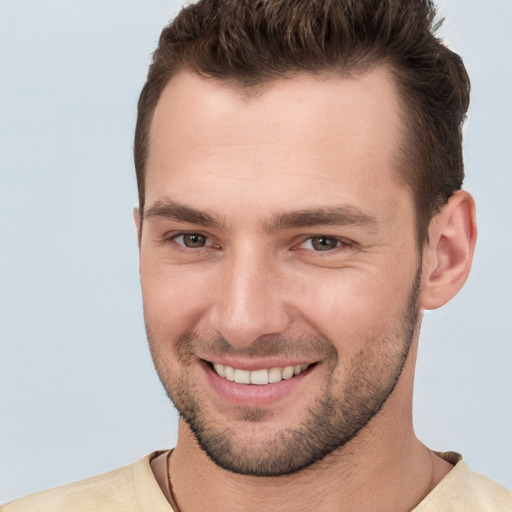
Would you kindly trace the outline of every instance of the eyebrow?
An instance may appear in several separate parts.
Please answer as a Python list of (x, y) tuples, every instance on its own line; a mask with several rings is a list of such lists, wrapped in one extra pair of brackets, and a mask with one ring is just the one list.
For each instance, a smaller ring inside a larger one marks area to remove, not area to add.
[(367, 226), (377, 228), (378, 222), (376, 218), (370, 214), (350, 205), (337, 206), (306, 209), (288, 212), (280, 213), (272, 217), (265, 227), (269, 231), (284, 229), (321, 226)]
[(201, 225), (206, 227), (223, 228), (223, 223), (219, 222), (215, 217), (203, 211), (179, 203), (169, 199), (158, 199), (151, 207), (144, 211), (143, 218), (161, 218)]
[[(264, 223), (264, 230), (270, 232), (287, 229), (322, 226), (367, 226), (377, 228), (379, 223), (375, 217), (352, 205), (341, 205), (326, 207), (312, 208), (274, 214)], [(143, 218), (161, 218), (221, 229), (225, 227), (225, 223), (207, 212), (188, 206), (167, 198), (160, 198), (144, 212)]]

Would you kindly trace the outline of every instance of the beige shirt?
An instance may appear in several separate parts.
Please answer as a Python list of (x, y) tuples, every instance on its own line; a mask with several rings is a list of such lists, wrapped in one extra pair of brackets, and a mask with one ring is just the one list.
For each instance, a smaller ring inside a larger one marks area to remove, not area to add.
[[(153, 475), (150, 463), (153, 458), (161, 452), (154, 452), (131, 465), (97, 476), (64, 486), (36, 493), (0, 507), (1, 512), (173, 512), (172, 508), (167, 501)], [(447, 452), (439, 455), (456, 465), (438, 485), (412, 512), (512, 512), (512, 493), (486, 477), (472, 472), (460, 456), (452, 452)]]

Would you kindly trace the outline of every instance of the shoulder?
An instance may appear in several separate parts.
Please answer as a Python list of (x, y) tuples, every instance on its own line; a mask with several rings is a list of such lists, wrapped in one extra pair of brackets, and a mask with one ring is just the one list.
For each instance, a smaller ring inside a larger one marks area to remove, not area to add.
[(449, 510), (455, 512), (512, 512), (512, 492), (483, 475), (473, 472), (463, 460), (459, 460), (453, 469), (423, 501), (415, 508), (413, 512), (433, 512)]
[(0, 512), (70, 512), (107, 512), (121, 511), (126, 512), (146, 510), (147, 503), (164, 499), (151, 471), (150, 461), (156, 454), (150, 454), (133, 464), (96, 476), (70, 484), (35, 493), (0, 507)]
[(468, 476), (463, 487), (465, 493), (471, 497), (471, 503), (477, 504), (482, 507), (477, 510), (487, 510), (495, 512), (502, 511), (512, 512), (512, 492), (483, 475), (470, 471), (468, 467)]

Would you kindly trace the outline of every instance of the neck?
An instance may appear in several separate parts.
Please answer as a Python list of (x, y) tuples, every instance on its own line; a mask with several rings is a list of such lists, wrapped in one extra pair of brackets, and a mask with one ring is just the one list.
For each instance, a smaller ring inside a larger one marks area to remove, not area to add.
[(350, 443), (307, 469), (288, 476), (270, 478), (256, 477), (234, 474), (216, 466), (198, 446), (187, 425), (181, 423), (177, 446), (171, 458), (170, 471), (175, 499), (181, 512), (192, 512), (208, 510), (220, 510), (231, 512), (243, 510), (252, 512), (272, 510), (291, 512), (310, 510), (365, 511), (391, 511), (395, 512), (411, 510), (430, 492), (449, 471), (452, 466), (439, 458), (418, 441), (411, 428), (401, 428), (401, 431), (385, 438), (381, 436), (377, 438), (372, 434), (373, 428), (368, 428)]

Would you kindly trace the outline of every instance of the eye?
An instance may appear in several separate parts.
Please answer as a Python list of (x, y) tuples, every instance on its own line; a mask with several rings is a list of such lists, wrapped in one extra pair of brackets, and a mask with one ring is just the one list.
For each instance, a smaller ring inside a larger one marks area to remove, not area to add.
[(310, 237), (310, 238), (303, 242), (303, 247), (308, 249), (312, 249), (316, 251), (323, 251), (323, 252), (332, 250), (344, 245), (343, 241), (335, 237), (323, 236)]
[(175, 242), (188, 248), (201, 248), (210, 244), (207, 237), (201, 234), (197, 233), (183, 233), (175, 236), (173, 239)]

